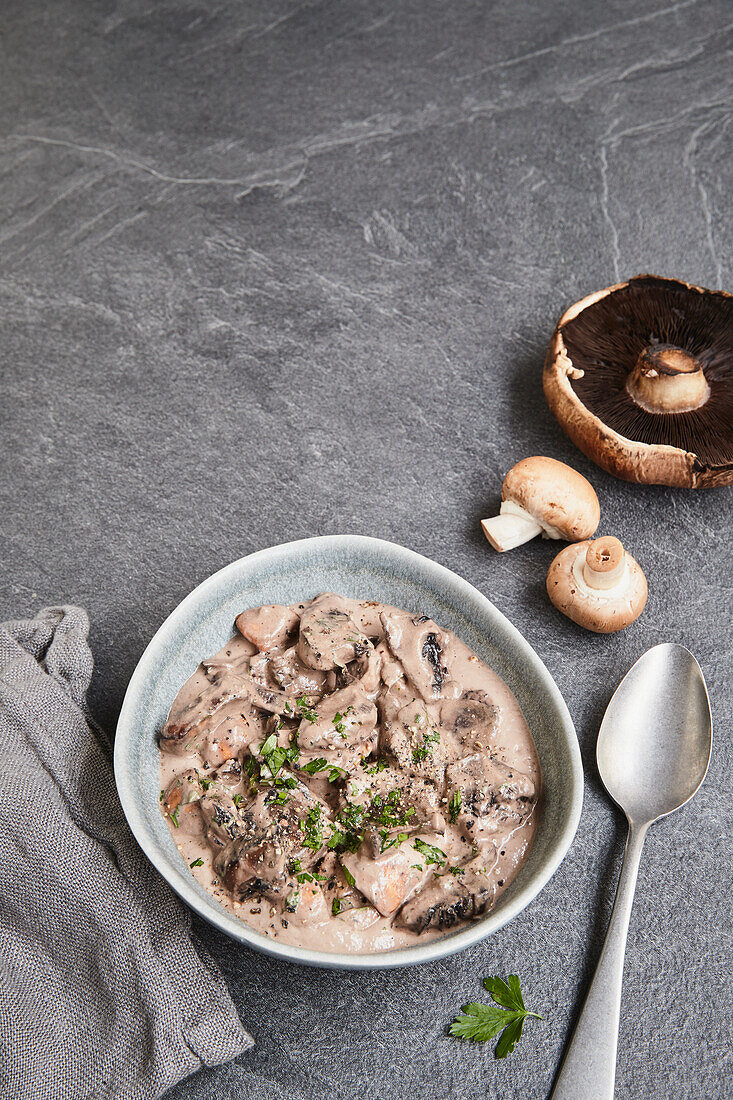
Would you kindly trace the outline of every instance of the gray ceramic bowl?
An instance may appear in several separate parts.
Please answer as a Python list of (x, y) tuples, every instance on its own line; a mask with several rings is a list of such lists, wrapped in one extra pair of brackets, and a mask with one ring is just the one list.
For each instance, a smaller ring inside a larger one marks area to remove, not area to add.
[[(364, 969), (410, 965), (450, 955), (495, 932), (529, 904), (555, 872), (572, 842), (581, 813), (583, 782), (579, 748), (570, 715), (554, 681), (530, 645), (488, 599), (450, 570), (398, 545), (368, 537), (345, 535), (313, 538), (262, 550), (227, 566), (197, 587), (164, 622), (143, 654), (129, 684), (118, 723), (115, 746), (115, 776), (125, 814), (139, 845), (175, 891), (200, 915), (233, 938), (270, 955), (303, 964), (335, 968)], [(324, 590), (377, 600), (427, 614), (453, 631), (503, 677), (518, 699), (537, 746), (543, 774), (543, 796), (537, 835), (526, 864), (492, 911), (464, 929), (415, 947), (366, 955), (335, 954), (291, 947), (263, 936), (229, 914), (194, 880), (176, 847), (159, 808), (158, 750), (155, 737), (180, 686), (203, 658), (219, 649), (232, 634), (234, 617), (242, 609), (260, 604), (297, 602)]]

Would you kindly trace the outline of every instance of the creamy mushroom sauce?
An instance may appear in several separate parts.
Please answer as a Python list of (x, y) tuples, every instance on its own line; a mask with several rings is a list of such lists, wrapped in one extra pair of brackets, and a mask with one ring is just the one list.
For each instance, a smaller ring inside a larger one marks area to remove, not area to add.
[(439, 936), (490, 909), (525, 861), (535, 833), (541, 774), (535, 746), (517, 702), (505, 683), (453, 634), (426, 617), (372, 601), (359, 601), (327, 593), (290, 607), (270, 605), (245, 611), (236, 619), (237, 635), (219, 652), (203, 662), (178, 693), (161, 734), (161, 807), (176, 843), (192, 874), (226, 909), (258, 931), (286, 943), (325, 951), (362, 953), (394, 949)]

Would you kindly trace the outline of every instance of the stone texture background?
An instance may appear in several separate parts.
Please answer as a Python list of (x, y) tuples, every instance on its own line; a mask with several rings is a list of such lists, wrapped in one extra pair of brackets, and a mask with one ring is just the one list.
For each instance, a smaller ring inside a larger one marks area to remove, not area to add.
[[(612, 689), (644, 648), (676, 639), (693, 649), (705, 670), (718, 725), (709, 780), (690, 808), (652, 830), (632, 920), (621, 1027), (617, 1097), (653, 1099), (729, 1096), (733, 1071), (729, 1032), (731, 835), (729, 714), (733, 595), (731, 493), (630, 487), (593, 468), (570, 444), (548, 413), (539, 386), (543, 354), (556, 317), (572, 301), (621, 277), (647, 270), (732, 290), (731, 5), (723, 0), (641, 3), (624, 0), (317, 2), (5, 0), (0, 21), (2, 429), (0, 614), (17, 616), (62, 599), (90, 609), (96, 666), (92, 706), (112, 729), (127, 680), (149, 636), (188, 590), (222, 564), (262, 546), (323, 532), (365, 532), (400, 542), (439, 560), (475, 583), (520, 627), (555, 675), (575, 718), (586, 764), (587, 798), (576, 842), (553, 882), (522, 916), (482, 947), (434, 965), (400, 972), (348, 975), (286, 967), (239, 949), (203, 925), (198, 931), (223, 966), (257, 1048), (227, 1068), (202, 1073), (170, 1094), (172, 1100), (234, 1097), (463, 1100), (545, 1098), (605, 930), (623, 841), (623, 822), (600, 791), (592, 756), (598, 724)], [(602, 532), (619, 534), (647, 569), (651, 596), (643, 619), (621, 637), (591, 637), (560, 617), (546, 601), (542, 582), (555, 548), (539, 541), (502, 557), (488, 550), (477, 521), (497, 504), (504, 470), (528, 453), (547, 453), (574, 463), (594, 481), (602, 501)], [(463, 1001), (479, 998), (484, 974), (518, 972), (529, 1004), (543, 1014), (507, 1063), (446, 1037), (446, 1024)]]

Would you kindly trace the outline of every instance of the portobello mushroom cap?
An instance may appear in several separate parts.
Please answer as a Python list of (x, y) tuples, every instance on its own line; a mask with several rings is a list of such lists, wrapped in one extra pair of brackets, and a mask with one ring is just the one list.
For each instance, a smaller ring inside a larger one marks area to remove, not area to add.
[(733, 294), (713, 291), (675, 280), (649, 275), (640, 275), (590, 295), (568, 308), (557, 324), (544, 362), (543, 387), (550, 408), (571, 439), (587, 456), (613, 475), (631, 482), (699, 488), (733, 484)]

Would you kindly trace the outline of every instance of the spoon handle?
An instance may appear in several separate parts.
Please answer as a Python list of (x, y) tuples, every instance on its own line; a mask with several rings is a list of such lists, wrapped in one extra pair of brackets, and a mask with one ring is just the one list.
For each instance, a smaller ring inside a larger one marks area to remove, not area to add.
[(613, 1100), (620, 1007), (626, 941), (638, 870), (647, 827), (636, 828), (630, 824), (618, 887), (609, 926), (597, 968), (551, 1096), (551, 1100)]

